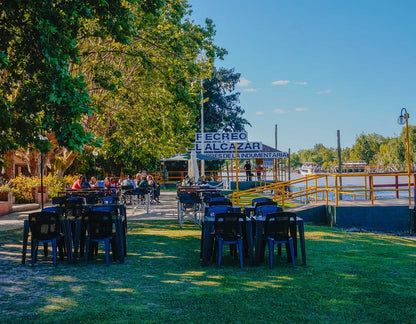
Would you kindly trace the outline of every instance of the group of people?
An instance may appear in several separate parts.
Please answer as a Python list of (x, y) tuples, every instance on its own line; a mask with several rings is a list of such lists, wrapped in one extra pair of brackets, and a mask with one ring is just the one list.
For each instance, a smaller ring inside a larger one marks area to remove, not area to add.
[[(193, 178), (192, 180), (188, 174), (187, 174), (183, 180), (182, 182), (182, 186), (190, 186), (194, 184)], [(198, 178), (198, 179), (195, 183), (195, 185), (200, 185), (207, 184), (207, 183), (206, 179), (204, 175), (203, 175)]]
[(132, 186), (133, 188), (132, 194), (142, 195), (142, 193), (148, 190), (151, 194), (151, 201), (153, 202), (160, 203), (159, 199), (160, 195), (160, 185), (153, 176), (144, 171), (141, 173), (137, 173), (135, 181), (131, 175), (124, 179), (121, 176), (118, 180), (113, 177), (106, 177), (102, 180), (98, 180), (92, 176), (89, 182), (84, 175), (80, 175), (78, 179), (74, 182), (71, 189), (75, 190), (78, 189), (97, 188), (101, 188), (106, 190), (113, 195), (117, 194), (122, 186)]
[[(244, 167), (246, 174), (246, 181), (252, 181), (252, 177), (253, 175), (252, 171), (252, 167), (249, 160), (247, 160), (244, 166)], [(256, 166), (257, 181), (261, 181), (262, 172), (263, 170), (263, 166), (260, 164)]]

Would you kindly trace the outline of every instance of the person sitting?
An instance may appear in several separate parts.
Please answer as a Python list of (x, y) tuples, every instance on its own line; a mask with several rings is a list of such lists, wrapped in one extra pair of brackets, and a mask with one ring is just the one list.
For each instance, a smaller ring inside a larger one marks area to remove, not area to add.
[(189, 186), (193, 185), (193, 183), (190, 177), (188, 176), (190, 175), (186, 175), (182, 182), (182, 186)]
[(207, 182), (205, 178), (205, 176), (200, 176), (196, 184), (196, 185), (200, 185), (207, 184)]
[(152, 175), (148, 175), (147, 178), (147, 180), (151, 189), (151, 201), (156, 201), (154, 202), (161, 203), (159, 202), (160, 190), (160, 186), (157, 182), (153, 177)]
[(135, 189), (137, 188), (136, 183), (133, 179), (131, 175), (129, 175), (127, 179), (122, 180), (121, 185), (124, 186), (132, 186), (134, 190)]
[(106, 187), (105, 180), (98, 180), (97, 182), (96, 180), (95, 188), (101, 188), (105, 189)]
[(71, 189), (76, 190), (76, 189), (80, 189), (81, 187), (82, 180), (83, 176), (81, 174), (78, 179), (74, 182)]
[(91, 186), (89, 182), (86, 178), (87, 177), (83, 176), (81, 182), (81, 187), (82, 189), (86, 189), (91, 188)]
[(95, 188), (96, 187), (97, 181), (95, 177), (93, 175), (90, 180), (90, 186), (91, 188)]
[(142, 175), (141, 178), (141, 180), (138, 186), (139, 198), (143, 201), (145, 197), (145, 196), (149, 191), (149, 184), (145, 175)]

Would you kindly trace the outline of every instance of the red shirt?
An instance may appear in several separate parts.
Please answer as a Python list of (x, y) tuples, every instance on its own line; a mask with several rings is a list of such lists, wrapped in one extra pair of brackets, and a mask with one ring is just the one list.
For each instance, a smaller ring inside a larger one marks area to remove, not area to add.
[(72, 189), (79, 189), (81, 186), (81, 179), (77, 179), (72, 186)]

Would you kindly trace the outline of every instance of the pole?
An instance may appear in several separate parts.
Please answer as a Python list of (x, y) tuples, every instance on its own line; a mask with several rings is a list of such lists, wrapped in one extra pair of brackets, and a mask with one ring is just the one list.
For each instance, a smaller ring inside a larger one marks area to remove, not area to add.
[(410, 165), (410, 148), (409, 139), (408, 120), (409, 115), (406, 110), (405, 116), (406, 124), (406, 146), (407, 162), (407, 166), (408, 184), (408, 189), (409, 187), (408, 194), (409, 198), (408, 199), (409, 207), (411, 204), (411, 183), (410, 172), (411, 174)]
[(237, 144), (235, 141), (235, 158), (236, 168), (235, 166), (236, 172), (236, 185), (237, 201), (237, 205), (239, 205), (239, 183), (238, 185), (239, 180), (238, 173), (239, 173), (238, 166), (237, 149)]
[[(203, 100), (204, 102), (203, 95), (203, 80), (201, 76), (200, 82), (201, 88), (200, 93), (201, 91), (201, 153), (203, 156), (204, 152), (204, 109)], [(201, 160), (201, 176), (204, 176), (205, 174), (205, 162), (202, 158)]]
[[(337, 141), (338, 159), (338, 165), (339, 165), (338, 169), (338, 173), (342, 173), (342, 169), (341, 152), (340, 135), (340, 130), (337, 130)], [(342, 188), (342, 177), (339, 177), (339, 183), (341, 190)], [(339, 200), (342, 200), (342, 194), (339, 194)]]
[(40, 162), (41, 166), (41, 208), (43, 211), (44, 205), (44, 194), (43, 177), (43, 154), (41, 149), (41, 164)]

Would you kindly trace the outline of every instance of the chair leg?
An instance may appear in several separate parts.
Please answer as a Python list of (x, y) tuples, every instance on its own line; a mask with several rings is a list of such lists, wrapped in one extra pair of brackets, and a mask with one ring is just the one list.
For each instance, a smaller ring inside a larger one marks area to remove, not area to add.
[(56, 268), (57, 265), (57, 241), (56, 239), (52, 239), (52, 245), (53, 259), (53, 263)]
[(240, 260), (240, 264), (242, 270), (244, 268), (243, 263), (243, 250), (242, 239), (239, 239), (238, 242), (239, 252)]
[(38, 246), (38, 241), (36, 239), (32, 239), (31, 244), (31, 263), (33, 266), (35, 262), (36, 262)]
[(291, 238), (289, 238), (289, 242), (291, 255), (292, 260), (293, 268), (296, 268), (295, 261), (294, 250), (293, 239)]
[(271, 270), (273, 267), (273, 262), (274, 246), (274, 240), (271, 238), (268, 239), (269, 249), (269, 264)]
[(110, 252), (109, 250), (110, 242), (110, 238), (106, 238), (104, 242), (105, 242), (105, 248), (106, 260), (106, 264), (108, 267), (110, 263), (109, 262), (109, 256)]
[(85, 265), (89, 264), (88, 263), (89, 252), (90, 242), (90, 238), (88, 237), (86, 238), (85, 251)]
[(222, 252), (223, 240), (222, 238), (218, 238), (218, 263), (217, 261), (218, 265), (218, 268), (220, 268), (221, 264)]

